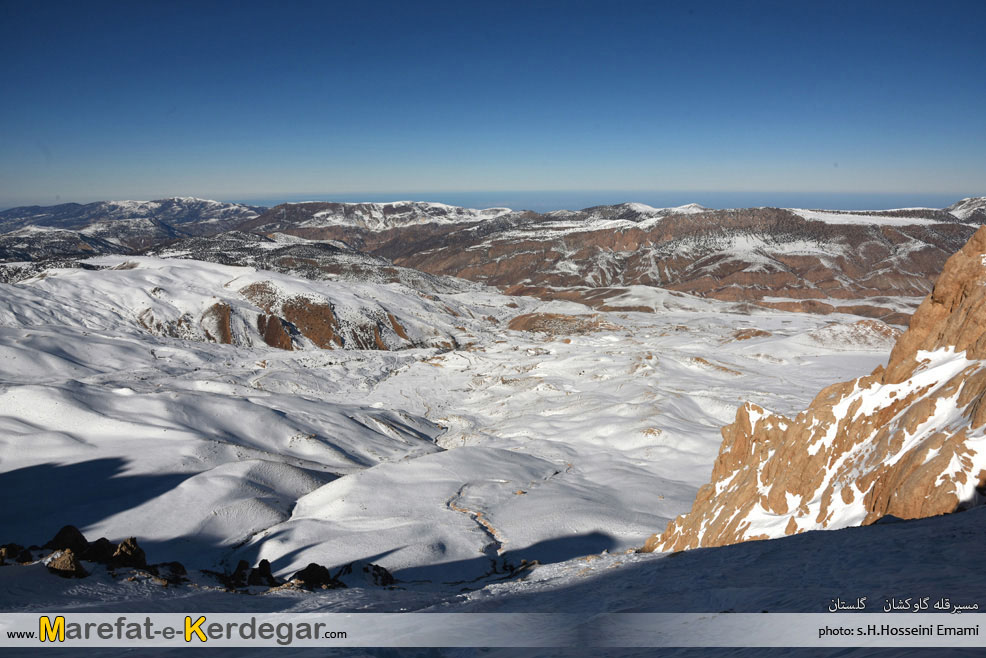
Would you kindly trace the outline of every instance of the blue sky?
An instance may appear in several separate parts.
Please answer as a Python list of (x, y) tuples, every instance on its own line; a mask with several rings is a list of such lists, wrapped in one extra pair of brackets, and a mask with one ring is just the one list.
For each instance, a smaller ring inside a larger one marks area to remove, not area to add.
[(632, 191), (636, 197), (702, 201), (702, 195), (757, 199), (858, 198), (873, 195), (914, 205), (986, 193), (986, 51), (984, 2), (702, 2), (301, 2), (0, 2), (0, 206), (188, 195), (222, 199), (379, 198), (391, 195), (431, 199), (537, 197), (537, 191), (590, 199), (593, 191)]

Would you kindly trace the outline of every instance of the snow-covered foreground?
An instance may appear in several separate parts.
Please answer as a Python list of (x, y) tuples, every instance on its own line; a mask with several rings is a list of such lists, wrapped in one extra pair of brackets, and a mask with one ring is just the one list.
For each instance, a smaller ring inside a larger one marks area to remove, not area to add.
[[(552, 610), (565, 602), (610, 610), (818, 609), (817, 596), (781, 595), (782, 582), (759, 589), (754, 578), (716, 582), (700, 571), (731, 560), (712, 550), (673, 559), (626, 553), (688, 508), (718, 452), (721, 428), (745, 400), (781, 413), (793, 413), (829, 383), (863, 375), (885, 361), (893, 339), (852, 323), (856, 318), (771, 312), (739, 313), (734, 305), (655, 290), (650, 301), (657, 313), (599, 313), (593, 332), (558, 320), (545, 332), (509, 331), (508, 320), (526, 313), (589, 314), (583, 305), (509, 297), (481, 290), (433, 296), (434, 304), (456, 314), (435, 319), (438, 326), (456, 324), (458, 349), (352, 350), (284, 350), (189, 341), (151, 334), (135, 320), (143, 309), (135, 301), (110, 313), (112, 299), (140, 299), (132, 294), (114, 296), (105, 271), (65, 270), (0, 290), (0, 490), (13, 493), (0, 508), (0, 542), (43, 543), (65, 524), (77, 525), (91, 539), (137, 536), (150, 562), (180, 560), (191, 569), (231, 570), (239, 560), (269, 559), (276, 575), (288, 576), (311, 562), (336, 567), (357, 560), (379, 563), (399, 579), (400, 590), (357, 588), (316, 594), (294, 591), (244, 597), (192, 587), (162, 588), (147, 581), (115, 582), (99, 566), (88, 580), (68, 581), (48, 575), (42, 566), (0, 568), (0, 605), (4, 610), (58, 609), (371, 610)], [(777, 573), (796, 561), (820, 559), (826, 542), (853, 536), (844, 532), (731, 548), (743, 570), (779, 551)], [(178, 287), (194, 288), (210, 277), (243, 277), (245, 269), (183, 261)], [(400, 306), (401, 286), (380, 285), (376, 299)], [(850, 532), (918, 532), (919, 523)], [(817, 587), (817, 595), (849, 594), (838, 581)], [(308, 289), (331, 300), (329, 283), (305, 282)], [(505, 581), (510, 569), (536, 560), (541, 564)], [(135, 269), (162, 266), (146, 258)], [(841, 563), (829, 556), (832, 578)]]

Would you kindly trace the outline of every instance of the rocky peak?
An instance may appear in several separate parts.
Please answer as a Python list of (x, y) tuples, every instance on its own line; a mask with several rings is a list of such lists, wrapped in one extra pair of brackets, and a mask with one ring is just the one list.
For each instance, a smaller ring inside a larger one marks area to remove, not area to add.
[(924, 300), (912, 318), (909, 329), (895, 345), (888, 364), (885, 381), (899, 383), (912, 375), (919, 362), (918, 353), (922, 351), (933, 351), (952, 346), (956, 352), (965, 351), (967, 358), (978, 360), (986, 358), (986, 231), (981, 227), (959, 251), (949, 258), (931, 293)]
[(645, 550), (678, 550), (778, 537), (816, 529), (830, 529), (870, 524), (887, 515), (908, 519), (948, 513), (981, 502), (986, 481), (986, 285), (986, 230), (984, 226), (949, 260), (934, 287), (915, 314), (907, 331), (898, 339), (887, 366), (853, 381), (835, 384), (821, 391), (807, 409), (792, 419), (773, 414), (749, 402), (738, 409), (735, 421), (722, 430), (723, 441), (709, 482), (700, 489), (690, 512), (671, 521), (663, 533), (648, 539)]

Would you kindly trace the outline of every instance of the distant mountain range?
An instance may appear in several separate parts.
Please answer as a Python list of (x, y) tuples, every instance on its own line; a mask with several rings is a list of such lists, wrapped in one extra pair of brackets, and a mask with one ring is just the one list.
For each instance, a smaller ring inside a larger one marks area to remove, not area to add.
[[(913, 208), (878, 211), (849, 211), (760, 208), (716, 210), (693, 204), (668, 209), (633, 203), (540, 213), (503, 208), (473, 209), (428, 202), (356, 203), (309, 202), (284, 204), (271, 208), (178, 197), (154, 201), (121, 201), (14, 208), (0, 213), (0, 260), (10, 262), (82, 257), (110, 253), (155, 253), (304, 273), (313, 278), (371, 276), (381, 280), (445, 274), (499, 287), (511, 293), (581, 301), (600, 308), (653, 310), (626, 300), (633, 285), (655, 286), (717, 299), (746, 302), (788, 310), (819, 312), (843, 311), (903, 323), (919, 297), (928, 293), (946, 258), (964, 244), (979, 225), (986, 223), (986, 197), (967, 198), (943, 209)], [(914, 298), (910, 307), (901, 307), (900, 298)]]
[(191, 236), (216, 234), (231, 229), (263, 212), (265, 208), (186, 197), (175, 197), (153, 201), (102, 201), (83, 205), (72, 203), (44, 207), (40, 206), (19, 207), (0, 212), (0, 233), (6, 234), (30, 227), (72, 230), (88, 237), (98, 238), (132, 249), (140, 249), (168, 240)]

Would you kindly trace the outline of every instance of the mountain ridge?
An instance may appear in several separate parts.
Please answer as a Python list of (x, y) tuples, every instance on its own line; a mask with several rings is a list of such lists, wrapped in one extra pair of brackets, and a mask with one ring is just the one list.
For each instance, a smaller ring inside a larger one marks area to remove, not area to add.
[[(612, 308), (611, 299), (624, 296), (632, 286), (651, 286), (727, 301), (744, 302), (782, 310), (818, 313), (846, 312), (903, 325), (921, 297), (928, 293), (945, 260), (971, 236), (979, 220), (986, 221), (986, 197), (969, 197), (944, 209), (906, 208), (879, 211), (787, 209), (783, 208), (709, 209), (693, 203), (674, 208), (658, 208), (634, 202), (544, 213), (496, 208), (480, 210), (429, 202), (350, 203), (310, 202), (283, 204), (270, 209), (179, 197), (153, 202), (109, 202), (85, 205), (65, 204), (52, 211), (37, 207), (0, 213), (0, 226), (20, 230), (33, 226), (77, 231), (77, 239), (67, 233), (30, 235), (28, 248), (22, 235), (0, 234), (0, 259), (7, 261), (157, 251), (178, 240), (223, 235), (230, 230), (340, 246), (381, 262), (435, 276), (454, 276), (519, 294), (584, 302), (597, 308)], [(318, 258), (340, 259), (324, 248), (310, 259), (312, 273), (325, 269)], [(219, 249), (200, 245), (209, 258), (224, 258)]]

